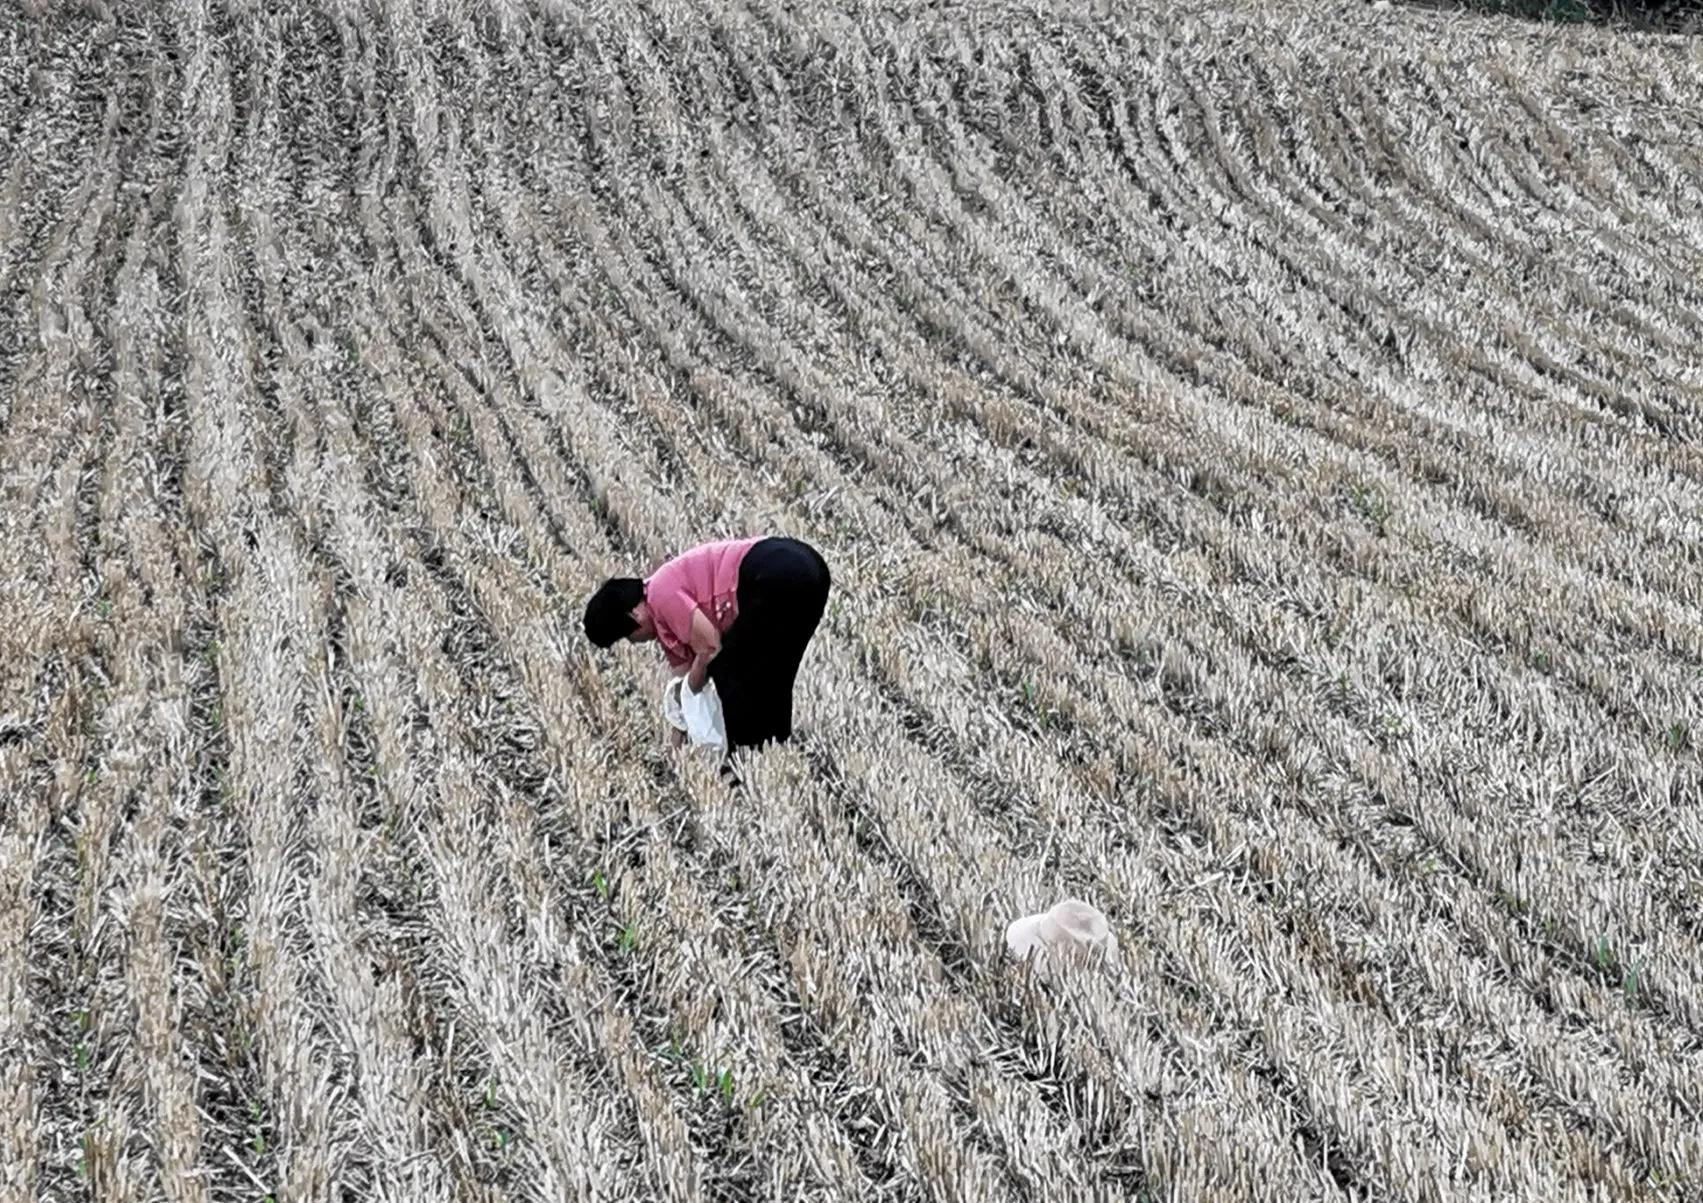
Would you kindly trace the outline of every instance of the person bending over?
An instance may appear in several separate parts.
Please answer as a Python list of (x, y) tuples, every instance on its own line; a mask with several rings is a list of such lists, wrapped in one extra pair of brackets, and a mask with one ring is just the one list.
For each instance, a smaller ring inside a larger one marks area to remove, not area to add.
[[(658, 642), (675, 675), (686, 674), (685, 687), (700, 693), (706, 680), (714, 681), (722, 708), (728, 751), (791, 739), (795, 676), (825, 609), (832, 581), (828, 565), (812, 546), (791, 537), (773, 536), (714, 541), (696, 546), (663, 563), (647, 578), (608, 578), (587, 601), (583, 619), (586, 636), (596, 647), (607, 648), (619, 641)], [(676, 730), (671, 737), (677, 744), (684, 736)]]

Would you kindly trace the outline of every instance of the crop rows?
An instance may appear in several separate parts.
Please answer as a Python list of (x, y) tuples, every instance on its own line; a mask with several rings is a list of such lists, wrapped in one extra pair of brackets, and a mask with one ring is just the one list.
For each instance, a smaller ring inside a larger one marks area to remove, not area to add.
[[(1703, 60), (1686, 39), (1330, 3), (1143, 7), (622, 2), (606, 6), (406, 0), (265, 7), (184, 0), (163, 6), (25, 4), (0, 41), (0, 1198), (39, 1199), (1682, 1200), (1703, 1190), (1703, 419), (1703, 126), (1695, 101)], [(740, 791), (661, 739), (653, 651), (586, 647), (578, 609), (602, 576), (643, 571), (698, 539), (777, 530), (809, 539), (828, 556), (836, 588), (799, 685), (800, 738), (749, 761)], [(1070, 895), (1101, 906), (1119, 937), (1116, 964), (1059, 975), (1013, 963), (1004, 924)]]

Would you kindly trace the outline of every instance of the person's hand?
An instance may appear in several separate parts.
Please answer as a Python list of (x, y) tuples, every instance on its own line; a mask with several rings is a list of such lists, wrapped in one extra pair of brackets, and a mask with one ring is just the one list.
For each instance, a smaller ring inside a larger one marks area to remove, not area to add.
[(667, 744), (672, 749), (678, 749), (684, 746), (686, 735), (684, 731), (669, 724), (667, 731)]

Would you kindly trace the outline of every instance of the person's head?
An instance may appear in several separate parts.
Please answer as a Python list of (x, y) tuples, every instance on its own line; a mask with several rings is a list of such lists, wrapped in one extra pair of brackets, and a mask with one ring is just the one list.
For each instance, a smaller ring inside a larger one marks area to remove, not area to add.
[(603, 583), (587, 602), (583, 620), (586, 637), (598, 648), (607, 648), (624, 638), (639, 643), (655, 638), (655, 628), (644, 600), (643, 582), (636, 578), (610, 578)]

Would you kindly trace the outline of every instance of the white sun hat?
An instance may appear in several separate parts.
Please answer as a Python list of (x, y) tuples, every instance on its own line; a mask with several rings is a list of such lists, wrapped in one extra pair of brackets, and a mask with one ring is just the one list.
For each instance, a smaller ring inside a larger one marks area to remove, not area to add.
[(1098, 953), (1115, 958), (1117, 941), (1104, 914), (1088, 903), (1073, 898), (1058, 903), (1048, 911), (1019, 918), (1008, 925), (1006, 932), (1007, 948), (1020, 960), (1033, 953), (1071, 960), (1086, 959)]

